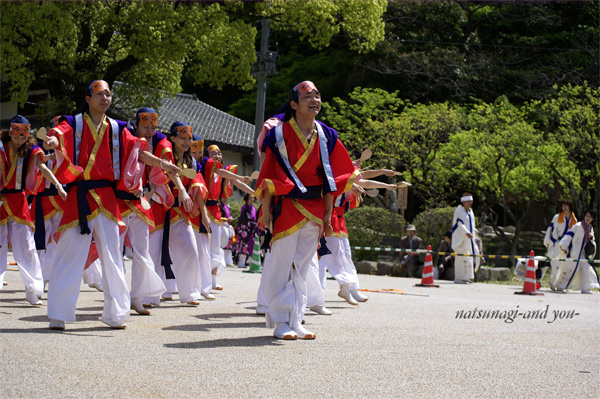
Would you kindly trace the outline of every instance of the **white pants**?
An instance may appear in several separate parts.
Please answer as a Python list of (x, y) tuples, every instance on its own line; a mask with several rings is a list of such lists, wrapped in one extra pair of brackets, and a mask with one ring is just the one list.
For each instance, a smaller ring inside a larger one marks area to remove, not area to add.
[(100, 262), (102, 269), (102, 283), (104, 290), (104, 307), (102, 315), (102, 319), (108, 322), (122, 323), (128, 318), (130, 311), (130, 304), (129, 291), (125, 278), (123, 260), (119, 244), (119, 228), (117, 223), (100, 213), (97, 217), (88, 222), (91, 234), (81, 235), (79, 225), (64, 230), (57, 244), (55, 260), (50, 278), (48, 292), (48, 318), (71, 322), (76, 320), (75, 311), (80, 289), (81, 281), (91, 242), (93, 235), (97, 248)]
[[(196, 242), (193, 229), (187, 221), (181, 218), (170, 225), (169, 240), (169, 252), (172, 263), (171, 267), (175, 276), (179, 295), (179, 299), (181, 303), (185, 303), (198, 300), (201, 296), (201, 276), (199, 264), (198, 248)], [(164, 268), (161, 264), (162, 242), (164, 230), (161, 229), (150, 234), (150, 254), (158, 274), (164, 278), (165, 275)], [(160, 304), (160, 300), (158, 296), (144, 298), (144, 303)], [(169, 281), (163, 281), (168, 291), (174, 287), (169, 287)]]
[(320, 305), (324, 306), (325, 302), (324, 292), (321, 283), (319, 275), (319, 261), (318, 256), (316, 251), (314, 255), (311, 260), (309, 269), (307, 275), (306, 279), (307, 295), (307, 305), (308, 307)]
[(83, 276), (83, 280), (84, 284), (88, 284), (89, 285), (94, 284), (102, 286), (102, 267), (99, 259), (97, 259), (92, 263), (90, 264), (88, 268), (84, 270)]
[(202, 288), (201, 293), (207, 295), (212, 291), (211, 259), (210, 252), (210, 247), (209, 238), (208, 234), (204, 234), (199, 232), (194, 229), (194, 233), (198, 249)]
[(44, 286), (41, 267), (35, 247), (35, 242), (32, 229), (28, 226), (21, 224), (9, 219), (6, 224), (0, 226), (0, 289), (2, 291), (5, 273), (7, 269), (8, 257), (8, 237), (10, 236), (13, 251), (13, 255), (18, 267), (27, 292), (35, 292), (36, 296), (41, 296), (43, 292)]
[(226, 265), (232, 265), (234, 264), (233, 259), (232, 249), (223, 249), (224, 253), (224, 258)]
[(331, 236), (326, 238), (327, 246), (332, 253), (321, 257), (319, 261), (321, 284), (325, 288), (326, 269), (335, 278), (340, 285), (346, 284), (350, 284), (350, 289), (359, 289), (356, 269), (352, 260), (350, 247), (348, 239), (344, 237)]
[(270, 266), (269, 266), (271, 259), (270, 252), (267, 251), (264, 260), (262, 267), (262, 272), (258, 290), (257, 295), (257, 306), (267, 306), (268, 302), (266, 295), (266, 284), (268, 284), (267, 279), (269, 274), (268, 270)]
[(215, 275), (220, 275), (225, 269), (226, 265), (224, 257), (224, 252), (220, 245), (221, 226), (211, 220), (210, 223), (211, 235), (210, 246), (209, 251), (211, 259), (211, 269), (216, 271)]
[(149, 296), (156, 296), (166, 291), (166, 288), (161, 279), (156, 273), (154, 265), (149, 252), (149, 225), (137, 215), (133, 212), (126, 216), (123, 221), (127, 227), (126, 231), (120, 237), (120, 246), (122, 252), (124, 245), (125, 235), (128, 234), (131, 244), (133, 250), (131, 278), (131, 290), (130, 294), (131, 298), (139, 298)]
[(454, 270), (455, 268), (455, 276), (454, 281), (468, 281), (474, 279), (474, 258), (469, 256), (456, 256), (455, 259)]
[(55, 252), (56, 244), (52, 237), (58, 228), (63, 215), (61, 212), (57, 212), (51, 217), (45, 220), (44, 219), (45, 235), (45, 242), (46, 250), (38, 250), (38, 256), (41, 264), (43, 279), (48, 282), (50, 276)]
[(312, 259), (317, 251), (319, 227), (315, 222), (308, 222), (305, 226), (288, 236), (280, 239), (272, 243), (271, 252), (266, 255), (271, 258), (269, 267), (263, 273), (265, 280), (264, 289), (267, 302), (266, 321), (266, 326), (272, 328), (277, 323), (288, 322), (292, 326), (301, 324), (307, 303), (307, 295), (306, 280)]

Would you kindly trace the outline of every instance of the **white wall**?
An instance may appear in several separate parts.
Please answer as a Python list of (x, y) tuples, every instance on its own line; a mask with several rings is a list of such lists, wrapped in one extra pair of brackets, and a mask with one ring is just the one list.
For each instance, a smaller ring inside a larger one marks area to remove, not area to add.
[[(240, 175), (249, 176), (253, 171), (251, 164), (243, 164), (242, 158), (242, 154), (240, 152), (236, 152), (229, 150), (223, 150), (222, 153), (223, 161), (224, 165), (238, 165), (238, 174)], [(244, 193), (242, 193), (235, 187), (233, 197), (238, 200), (243, 198)]]

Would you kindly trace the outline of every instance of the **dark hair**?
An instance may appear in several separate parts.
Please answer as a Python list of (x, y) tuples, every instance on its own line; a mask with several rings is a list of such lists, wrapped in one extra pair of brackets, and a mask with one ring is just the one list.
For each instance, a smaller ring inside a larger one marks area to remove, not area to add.
[[(183, 153), (183, 159), (179, 160), (177, 158), (177, 153), (174, 148), (173, 154), (175, 162), (180, 161), (187, 165), (191, 168), (196, 161), (191, 155), (191, 147)], [(177, 127), (182, 126), (190, 126), (187, 122), (175, 121), (171, 126), (170, 131), (168, 137), (169, 141), (175, 146), (174, 142), (173, 142), (172, 138), (177, 135)]]
[(450, 238), (451, 240), (452, 236), (452, 232), (451, 230), (447, 230), (444, 235), (444, 236)]
[(573, 212), (575, 207), (574, 206), (574, 202), (572, 200), (564, 198), (561, 203), (561, 208), (563, 204), (564, 205), (570, 206), (569, 207), (570, 212)]
[[(17, 149), (17, 155), (20, 157), (25, 157), (32, 148), (36, 141), (33, 136), (30, 135), (23, 145)], [(10, 129), (2, 129), (0, 132), (0, 140), (5, 144), (11, 140), (10, 135)]]
[(300, 82), (293, 87), (290, 91), (289, 96), (289, 101), (283, 105), (278, 109), (277, 114), (284, 114), (283, 118), (283, 122), (288, 122), (291, 118), (296, 116), (296, 112), (291, 106), (291, 102), (293, 101), (297, 103), (299, 98), (300, 92), (298, 89), (298, 86), (305, 82)]
[(597, 212), (595, 210), (591, 210), (591, 209), (587, 211), (586, 214), (590, 214), (591, 218), (592, 217), (595, 221), (597, 217)]

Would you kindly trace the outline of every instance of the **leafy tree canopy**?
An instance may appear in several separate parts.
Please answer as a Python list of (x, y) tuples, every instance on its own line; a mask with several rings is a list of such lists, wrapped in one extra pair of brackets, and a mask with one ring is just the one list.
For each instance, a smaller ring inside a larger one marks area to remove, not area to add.
[(180, 84), (184, 67), (190, 82), (220, 88), (228, 84), (246, 90), (252, 88), (254, 81), (250, 74), (251, 66), (255, 61), (256, 19), (268, 16), (279, 29), (299, 34), (317, 49), (327, 46), (332, 36), (344, 32), (349, 39), (349, 46), (356, 51), (369, 51), (384, 37), (381, 16), (387, 6), (384, 0), (360, 1), (311, 0), (307, 1), (281, 1), (245, 3), (237, 1), (213, 2), (126, 1), (24, 2), (1, 1), (1, 74), (4, 87), (8, 87), (8, 96), (22, 105), (27, 99), (27, 92), (34, 85), (48, 86), (52, 98), (42, 109), (43, 113), (54, 114), (72, 112), (91, 80), (101, 78), (112, 84), (116, 79), (128, 83), (122, 96), (134, 105), (155, 105), (164, 92), (173, 94), (181, 90)]

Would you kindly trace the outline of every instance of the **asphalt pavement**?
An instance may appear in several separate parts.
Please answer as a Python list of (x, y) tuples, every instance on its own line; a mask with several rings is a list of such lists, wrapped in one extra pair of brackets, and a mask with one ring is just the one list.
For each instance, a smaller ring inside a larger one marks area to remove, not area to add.
[(333, 316), (322, 316), (306, 311), (306, 327), (318, 334), (315, 341), (283, 341), (272, 338), (272, 330), (264, 327), (264, 318), (255, 314), (256, 294), (261, 274), (244, 273), (238, 268), (227, 268), (219, 279), (225, 290), (215, 293), (216, 301), (202, 300), (198, 308), (180, 304), (177, 300), (165, 302), (148, 317), (132, 313), (126, 330), (112, 330), (99, 321), (103, 304), (103, 294), (82, 284), (77, 309), (77, 322), (67, 324), (64, 332), (49, 331), (45, 297), (41, 307), (30, 306), (25, 300), (24, 287), (15, 266), (10, 266), (5, 278), (9, 284), (0, 293), (0, 398), (400, 398), (555, 398), (559, 397), (600, 398), (600, 292), (587, 295), (572, 292), (560, 294), (543, 289), (544, 296), (513, 295), (522, 287), (479, 283), (463, 286), (440, 280), (438, 289), (413, 287), (420, 280), (382, 276), (359, 276), (362, 289), (395, 289), (389, 292), (364, 292), (371, 299), (354, 307), (337, 296), (338, 286), (334, 280), (327, 280), (326, 306), (333, 311)]

